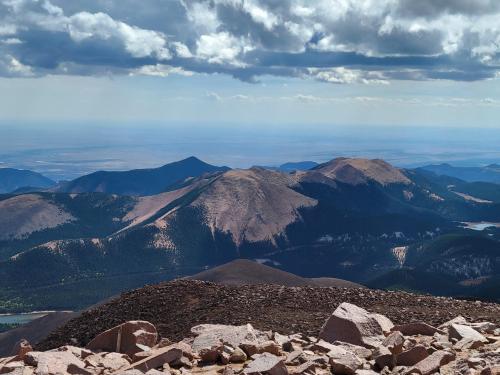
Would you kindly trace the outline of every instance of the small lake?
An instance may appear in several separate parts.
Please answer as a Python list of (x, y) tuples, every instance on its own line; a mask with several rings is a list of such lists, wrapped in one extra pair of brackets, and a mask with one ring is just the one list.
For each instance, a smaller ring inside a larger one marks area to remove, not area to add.
[(48, 314), (48, 312), (32, 312), (34, 313), (12, 314), (8, 314), (0, 315), (0, 324), (25, 324), (44, 316)]
[(500, 228), (500, 223), (484, 222), (464, 222), (465, 228), (474, 230), (478, 231), (482, 231), (488, 228), (495, 227)]

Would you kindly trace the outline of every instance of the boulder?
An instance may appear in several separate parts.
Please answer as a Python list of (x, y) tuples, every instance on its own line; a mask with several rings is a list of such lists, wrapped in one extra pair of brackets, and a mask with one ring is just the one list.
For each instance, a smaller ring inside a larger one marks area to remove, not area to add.
[(158, 334), (154, 325), (146, 321), (129, 321), (114, 327), (96, 336), (86, 347), (88, 349), (93, 350), (123, 353), (133, 357), (134, 354), (146, 350), (155, 345), (158, 339)]
[(130, 365), (130, 359), (127, 355), (120, 353), (99, 353), (97, 354), (93, 354), (87, 357), (86, 357), (84, 361), (87, 367), (92, 367), (98, 369), (105, 369), (109, 371), (115, 371), (120, 370), (126, 368)]
[(335, 346), (341, 347), (346, 350), (351, 352), (358, 356), (360, 358), (367, 359), (371, 357), (372, 353), (373, 352), (369, 349), (365, 348), (365, 347), (347, 343), (340, 341), (336, 341), (332, 344)]
[(238, 348), (237, 348), (230, 354), (229, 359), (229, 363), (244, 363), (247, 359), (247, 357), (245, 353), (242, 349)]
[(376, 364), (379, 369), (383, 369), (385, 367), (393, 368), (395, 365), (395, 357), (388, 348), (382, 345), (381, 345), (373, 351), (372, 357), (375, 361)]
[(396, 362), (398, 366), (412, 366), (423, 360), (429, 356), (426, 348), (422, 345), (417, 345), (403, 352), (397, 356), (397, 360)]
[(18, 372), (15, 370), (24, 370), (26, 364), (22, 361), (12, 361), (4, 365), (0, 366), (0, 374), (11, 374), (14, 372)]
[(338, 341), (343, 341), (351, 344), (363, 346), (370, 348), (375, 348), (380, 345), (384, 337), (384, 331), (389, 325), (389, 319), (380, 319), (380, 315), (376, 316), (357, 306), (349, 303), (342, 303), (337, 308), (329, 319), (325, 322), (320, 333), (319, 337), (324, 340), (331, 343)]
[(390, 350), (391, 353), (396, 355), (401, 353), (403, 350), (404, 341), (405, 341), (404, 337), (401, 332), (397, 331), (394, 331), (391, 333), (383, 340), (382, 345)]
[(269, 353), (265, 353), (256, 355), (254, 361), (250, 362), (243, 372), (245, 374), (252, 374), (263, 373), (271, 375), (284, 375), (288, 374), (288, 370), (283, 362), (282, 358), (281, 358)]
[(202, 349), (211, 348), (215, 346), (219, 346), (221, 343), (225, 344), (229, 344), (234, 347), (237, 347), (244, 342), (259, 343), (264, 342), (269, 340), (269, 336), (264, 332), (256, 330), (249, 324), (240, 326), (236, 326), (213, 324), (202, 324), (192, 328), (191, 332), (197, 336), (193, 341), (192, 348), (194, 352), (198, 352)]
[(182, 350), (178, 348), (164, 347), (166, 348), (156, 349), (152, 350), (152, 354), (148, 357), (141, 360), (137, 362), (133, 363), (123, 370), (124, 371), (135, 369), (145, 372), (162, 366), (165, 364), (169, 364), (178, 360), (183, 356)]
[(12, 350), (11, 355), (16, 356), (19, 360), (23, 360), (26, 354), (29, 352), (33, 351), (33, 349), (31, 345), (27, 340), (23, 339), (20, 339), (14, 346)]
[(335, 347), (326, 355), (329, 357), (329, 361), (331, 369), (334, 374), (346, 375), (350, 375), (354, 374), (356, 370), (361, 368), (363, 364), (362, 360), (353, 353), (348, 351), (341, 347)]
[(467, 325), (455, 324), (451, 324), (448, 329), (449, 337), (461, 341), (461, 340), (476, 341), (483, 343), (488, 343), (488, 340), (480, 333), (473, 328)]
[(71, 353), (80, 359), (83, 360), (87, 357), (93, 354), (93, 352), (89, 350), (69, 345), (65, 345), (65, 346), (60, 347), (56, 350), (59, 351), (66, 351)]
[(422, 322), (415, 322), (413, 323), (409, 323), (405, 324), (397, 325), (392, 328), (392, 331), (398, 331), (402, 333), (402, 334), (406, 336), (421, 335), (432, 336), (436, 333), (444, 334), (445, 332), (426, 323)]
[(444, 351), (437, 351), (433, 353), (423, 360), (417, 363), (410, 371), (416, 371), (423, 375), (429, 375), (439, 371), (440, 367), (444, 366), (455, 359), (455, 354), (451, 352), (442, 350)]
[(311, 361), (307, 361), (296, 367), (290, 372), (293, 374), (297, 374), (314, 373), (314, 371), (317, 367), (321, 367), (318, 363)]
[(303, 351), (301, 350), (295, 350), (295, 351), (288, 353), (286, 357), (285, 363), (288, 365), (297, 365), (303, 362), (302, 359), (303, 355)]
[(392, 329), (394, 326), (393, 322), (390, 319), (383, 315), (376, 313), (371, 314), (376, 321), (377, 321), (381, 328), (384, 333), (389, 333)]
[(470, 326), (471, 327), (478, 331), (482, 333), (493, 334), (498, 327), (496, 324), (489, 322), (479, 322), (477, 323), (473, 323), (469, 324)]
[(58, 375), (70, 373), (69, 369), (71, 369), (71, 373), (75, 374), (76, 373), (86, 374), (89, 370), (85, 370), (85, 363), (72, 353), (68, 351), (38, 352), (33, 351), (26, 354), (24, 361), (26, 364), (31, 366), (36, 367), (35, 373), (41, 375)]

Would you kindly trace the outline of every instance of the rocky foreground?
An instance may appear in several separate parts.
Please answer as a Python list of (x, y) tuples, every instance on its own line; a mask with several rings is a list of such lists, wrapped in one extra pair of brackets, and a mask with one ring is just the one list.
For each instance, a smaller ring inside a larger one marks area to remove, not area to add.
[(249, 374), (285, 375), (290, 374), (340, 374), (351, 375), (390, 374), (456, 374), (479, 375), (500, 374), (500, 327), (492, 322), (469, 322), (463, 317), (457, 317), (437, 327), (423, 322), (416, 322), (396, 325), (386, 316), (368, 311), (350, 303), (341, 303), (324, 323), (315, 336), (298, 333), (285, 335), (271, 330), (263, 331), (253, 328), (251, 324), (237, 326), (216, 324), (203, 324), (192, 327), (189, 336), (177, 342), (173, 342), (167, 337), (160, 337), (155, 326), (148, 321), (128, 321), (99, 334), (83, 347), (66, 345), (44, 352), (34, 350), (28, 342), (22, 341), (17, 344), (11, 357), (0, 359), (0, 374), (25, 375), (109, 375), (212, 374), (216, 375)]
[(386, 315), (396, 324), (423, 321), (436, 326), (460, 315), (472, 322), (489, 321), (500, 325), (500, 304), (475, 302), (397, 292), (363, 289), (304, 287), (285, 287), (277, 285), (256, 285), (230, 286), (191, 280), (176, 280), (130, 291), (107, 303), (82, 313), (80, 317), (69, 322), (36, 346), (38, 350), (46, 350), (72, 343), (83, 346), (99, 333), (130, 320), (145, 320), (155, 324), (160, 335), (178, 341), (189, 335), (192, 327), (203, 323), (239, 325), (250, 323), (257, 329), (277, 331), (284, 334), (301, 333), (312, 336), (317, 335), (325, 321), (341, 302), (348, 302), (374, 312)]

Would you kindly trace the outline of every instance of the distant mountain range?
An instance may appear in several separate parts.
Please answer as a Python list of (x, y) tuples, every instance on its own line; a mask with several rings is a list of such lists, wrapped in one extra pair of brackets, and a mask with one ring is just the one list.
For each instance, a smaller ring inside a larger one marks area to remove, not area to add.
[[(486, 183), (478, 184), (438, 175), (422, 169), (410, 170), (399, 169), (382, 160), (338, 158), (304, 171), (296, 170), (292, 173), (259, 168), (229, 170), (224, 167), (214, 167), (193, 158), (169, 165), (172, 175), (165, 173), (154, 188), (146, 189), (148, 179), (136, 181), (137, 175), (150, 176), (149, 172), (118, 172), (125, 186), (91, 184), (78, 186), (105, 187), (106, 192), (47, 192), (0, 196), (0, 300), (0, 311), (47, 309), (73, 309), (86, 306), (124, 290), (159, 281), (192, 274), (240, 258), (256, 259), (305, 278), (334, 277), (374, 286), (409, 289), (442, 294), (500, 298), (493, 287), (499, 275), (499, 258), (492, 249), (500, 248), (499, 229), (493, 227), (482, 232), (465, 229), (461, 222), (500, 222), (500, 185)], [(439, 280), (446, 279), (448, 287), (442, 288), (425, 276), (430, 270)], [(121, 187), (126, 195), (115, 193)]]
[(420, 168), (438, 175), (443, 175), (457, 178), (469, 182), (487, 182), (500, 184), (500, 165), (494, 164), (482, 167), (458, 167), (443, 163), (445, 164), (429, 165)]
[(23, 170), (10, 168), (0, 168), (0, 193), (10, 193), (16, 191), (17, 189), (29, 187), (40, 189), (44, 189), (52, 187), (56, 185), (56, 182), (38, 173), (27, 170)]

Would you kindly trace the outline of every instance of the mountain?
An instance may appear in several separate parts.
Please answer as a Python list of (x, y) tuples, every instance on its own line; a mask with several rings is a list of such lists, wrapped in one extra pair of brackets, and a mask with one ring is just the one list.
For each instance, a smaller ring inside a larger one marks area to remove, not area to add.
[(285, 172), (302, 171), (311, 169), (317, 166), (319, 164), (313, 161), (302, 161), (300, 162), (291, 162), (285, 163), (279, 166), (278, 169)]
[(72, 181), (63, 184), (55, 189), (56, 192), (74, 193), (91, 192), (98, 192), (110, 194), (137, 196), (154, 195), (165, 191), (172, 188), (172, 185), (179, 183), (190, 177), (197, 177), (205, 173), (222, 172), (230, 169), (227, 167), (217, 167), (206, 163), (194, 157), (190, 157), (186, 159), (168, 164), (158, 168), (146, 169), (139, 169), (127, 171), (101, 171), (80, 177)]
[[(500, 222), (500, 202), (480, 202), (458, 194), (450, 186), (449, 179), (426, 171), (398, 169), (381, 160), (351, 159), (342, 158), (320, 165), (313, 169), (290, 174), (261, 168), (217, 172), (186, 180), (171, 191), (145, 197), (129, 197), (98, 193), (38, 195), (51, 210), (61, 210), (60, 219), (66, 221), (48, 229), (42, 219), (36, 230), (24, 236), (17, 232), (33, 219), (31, 214), (22, 216), (13, 230), (21, 237), (0, 245), (5, 257), (0, 266), (0, 308), (7, 312), (16, 309), (79, 309), (125, 290), (146, 284), (195, 274), (239, 258), (259, 259), (303, 278), (338, 278), (363, 284), (401, 268), (401, 249), (410, 246), (418, 246), (451, 234), (472, 234), (461, 222)], [(481, 249), (471, 245), (463, 251), (470, 258), (479, 257)], [(493, 241), (499, 241), (499, 229), (489, 229), (483, 234)], [(478, 289), (466, 289), (472, 295), (478, 295)], [(21, 203), (30, 194), (17, 196)], [(8, 202), (14, 198), (8, 196), (3, 199)]]
[(244, 259), (238, 259), (210, 269), (189, 277), (189, 279), (212, 282), (227, 285), (244, 285), (273, 284), (287, 286), (324, 286), (335, 287), (358, 288), (365, 288), (362, 285), (343, 280), (332, 278), (310, 279), (304, 278), (258, 262)]
[(458, 167), (445, 163), (441, 164), (433, 165), (428, 165), (420, 168), (440, 175), (444, 175), (461, 179), (462, 180), (470, 182), (487, 182), (500, 184), (500, 165), (494, 164), (482, 167)]
[(370, 180), (375, 181), (382, 185), (398, 184), (409, 185), (410, 181), (401, 170), (380, 159), (371, 160), (367, 159), (336, 158), (336, 159), (319, 165), (314, 168), (318, 172), (342, 182), (354, 185), (366, 183)]
[(395, 249), (399, 254), (401, 262), (399, 268), (377, 278), (368, 283), (370, 286), (388, 289), (405, 289), (418, 292), (444, 295), (467, 296), (474, 295), (486, 299), (500, 301), (500, 259), (498, 255), (500, 250), (500, 241), (486, 235), (478, 234), (461, 233), (444, 235), (425, 242)]
[(101, 237), (111, 234), (124, 227), (133, 217), (129, 219), (124, 217), (130, 212), (136, 212), (133, 208), (140, 207), (141, 199), (123, 196), (115, 196), (98, 193), (72, 194), (44, 193), (30, 193), (17, 195), (0, 195), (0, 262), (18, 253), (29, 249), (35, 246), (55, 240), (62, 240), (70, 238)]
[(0, 168), (0, 193), (9, 193), (21, 188), (27, 187), (36, 188), (48, 188), (52, 187), (56, 185), (56, 183), (50, 179), (38, 173), (31, 171), (27, 170), (23, 170), (8, 168)]

